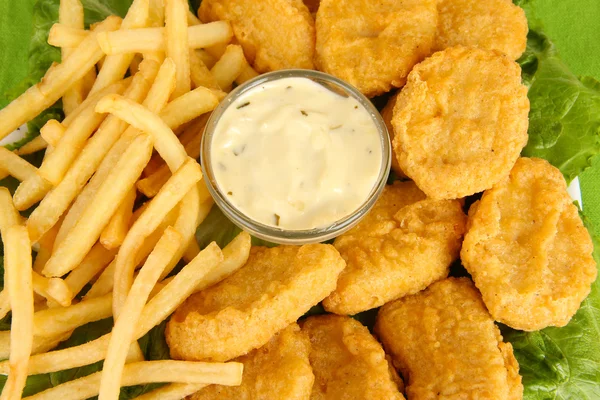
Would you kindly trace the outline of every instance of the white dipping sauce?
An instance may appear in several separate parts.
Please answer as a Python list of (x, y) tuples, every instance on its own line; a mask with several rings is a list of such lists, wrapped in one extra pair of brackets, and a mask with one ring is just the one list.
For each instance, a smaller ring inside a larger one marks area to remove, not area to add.
[(290, 230), (301, 230), (328, 226), (354, 212), (364, 203), (376, 184), (382, 163), (382, 146), (379, 132), (371, 115), (356, 99), (339, 95), (307, 78), (294, 77), (275, 80), (252, 88), (235, 100), (222, 115), (215, 128), (211, 145), (212, 164), (216, 181), (220, 190), (237, 209), (250, 218), (263, 224)]

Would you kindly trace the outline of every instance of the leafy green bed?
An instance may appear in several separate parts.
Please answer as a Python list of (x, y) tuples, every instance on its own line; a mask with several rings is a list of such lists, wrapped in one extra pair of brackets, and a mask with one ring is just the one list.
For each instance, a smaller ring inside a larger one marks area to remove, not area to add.
[[(529, 87), (529, 97), (531, 102), (529, 143), (523, 151), (524, 155), (545, 158), (562, 171), (569, 182), (589, 166), (593, 157), (600, 153), (600, 82), (588, 77), (580, 78), (573, 75), (560, 59), (552, 43), (544, 34), (540, 24), (531, 13), (530, 0), (514, 0), (527, 11), (530, 27), (527, 51), (519, 61), (523, 70), (523, 80)], [(505, 338), (513, 344), (523, 378), (526, 400), (559, 399), (600, 399), (600, 283), (597, 281), (576, 315), (565, 328), (548, 328), (541, 331), (526, 333), (501, 326)], [(46, 43), (48, 31), (57, 20), (59, 0), (37, 0), (33, 15), (33, 36), (30, 43), (29, 75), (21, 84), (0, 98), (1, 108), (29, 86), (39, 80), (51, 63), (60, 59), (60, 52)], [(197, 231), (199, 245), (204, 245), (213, 240), (223, 247), (239, 232), (215, 207)], [(24, 395), (30, 395), (67, 381), (100, 370), (101, 363), (66, 371), (29, 377)], [(132, 0), (82, 0), (86, 13), (86, 25), (98, 21), (110, 14), (124, 15)], [(168, 359), (168, 349), (164, 341), (164, 323), (155, 328), (139, 341), (147, 359)], [(78, 328), (60, 347), (74, 346), (96, 338), (109, 331), (113, 321), (107, 319)], [(63, 116), (59, 103), (29, 123), (30, 135), (13, 147), (19, 147), (39, 133), (39, 129), (46, 120)], [(156, 385), (123, 388), (120, 399), (131, 399), (151, 389)], [(367, 325), (373, 324), (374, 312), (367, 312), (355, 317)], [(10, 316), (0, 322), (0, 330), (10, 329)], [(13, 189), (15, 182), (8, 179), (0, 183)], [(199, 0), (191, 0), (192, 9), (198, 8)], [(323, 309), (317, 306), (309, 313), (321, 313)], [(464, 273), (458, 265), (454, 274)], [(4, 377), (0, 377), (0, 387), (4, 384)], [(3, 260), (0, 246), (0, 268)], [(0, 269), (0, 287), (3, 274)], [(266, 244), (256, 240), (253, 244)]]

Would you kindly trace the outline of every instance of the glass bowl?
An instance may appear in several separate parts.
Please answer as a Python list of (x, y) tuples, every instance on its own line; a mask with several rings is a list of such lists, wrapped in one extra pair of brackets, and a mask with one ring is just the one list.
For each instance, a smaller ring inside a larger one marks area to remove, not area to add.
[[(391, 162), (391, 146), (388, 131), (380, 114), (371, 102), (355, 88), (349, 84), (328, 74), (311, 70), (291, 69), (293, 70), (282, 70), (264, 74), (242, 84), (229, 93), (212, 113), (207, 122), (201, 144), (201, 164), (206, 185), (216, 204), (229, 219), (240, 228), (259, 238), (272, 242), (282, 244), (302, 244), (323, 242), (333, 238), (345, 232), (357, 224), (373, 206), (380, 195), (386, 183), (389, 173)], [(318, 83), (336, 93), (345, 96), (350, 96), (357, 100), (370, 114), (379, 133), (382, 152), (382, 157), (380, 171), (371, 191), (363, 203), (352, 213), (324, 227), (302, 230), (294, 230), (284, 229), (263, 224), (246, 215), (236, 208), (221, 191), (215, 177), (211, 157), (211, 148), (213, 136), (217, 125), (221, 117), (228, 108), (241, 95), (262, 84), (280, 79), (293, 77), (306, 78)]]

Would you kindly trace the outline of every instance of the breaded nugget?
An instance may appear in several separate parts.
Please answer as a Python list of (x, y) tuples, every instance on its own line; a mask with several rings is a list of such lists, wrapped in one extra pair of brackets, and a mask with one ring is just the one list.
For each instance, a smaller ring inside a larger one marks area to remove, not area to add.
[(461, 254), (463, 264), (471, 274), (491, 315), (497, 320), (516, 329), (529, 331), (542, 329), (548, 326), (563, 326), (567, 324), (589, 293), (597, 274), (596, 264), (592, 256), (593, 244), (566, 189), (567, 185), (561, 172), (544, 160), (531, 158), (519, 158), (509, 176), (484, 193), (480, 201), (470, 210), (468, 228)]
[(358, 88), (361, 92), (370, 97), (384, 93), (395, 87), (403, 86), (410, 71), (414, 65), (429, 55), (434, 42), (437, 22), (436, 0), (406, 0), (402, 1), (388, 0), (322, 0), (317, 12), (316, 21), (317, 40), (315, 61), (317, 68), (345, 80)]
[(275, 335), (267, 344), (235, 360), (244, 364), (242, 382), (241, 386), (231, 386), (211, 385), (191, 396), (190, 400), (218, 400), (225, 399), (238, 400), (271, 399), (304, 400), (309, 399), (314, 380), (314, 376), (309, 361), (310, 343), (307, 335), (300, 331), (298, 324), (294, 323)]
[(349, 317), (330, 315), (323, 315), (306, 318), (301, 324), (302, 330), (308, 334), (311, 346), (310, 361), (315, 377), (315, 383), (312, 389), (311, 400), (362, 400), (368, 399), (405, 400), (398, 387), (401, 380), (388, 361), (380, 344), (361, 323)]
[(354, 314), (383, 305), (387, 302), (422, 290), (435, 281), (446, 277), (451, 263), (458, 257), (466, 222), (466, 217), (458, 200), (444, 200), (440, 201), (425, 199), (425, 195), (411, 182), (397, 182), (392, 185), (386, 186), (379, 200), (365, 218), (355, 227), (335, 240), (334, 244), (346, 262), (348, 267), (341, 273), (335, 291), (322, 302), (326, 310), (338, 314)]
[(455, 47), (437, 53), (414, 68), (397, 100), (392, 121), (395, 133), (393, 145), (401, 169), (430, 197), (436, 199), (449, 199), (465, 197), (489, 188), (507, 176), (527, 141), (529, 103), (526, 87), (521, 84), (521, 70), (518, 64), (498, 52), (464, 47)]
[(296, 320), (333, 291), (339, 274), (346, 264), (334, 246), (321, 244), (312, 244), (301, 246), (281, 246), (273, 248), (253, 247), (246, 265), (218, 284), (192, 296), (176, 311), (167, 326), (166, 337), (173, 359), (226, 361), (245, 354), (254, 349), (263, 346), (276, 333)]
[(204, 22), (223, 20), (231, 22), (235, 37), (242, 47), (247, 59), (258, 72), (262, 73), (276, 70), (293, 68), (312, 69), (315, 47), (315, 31), (313, 18), (302, 0), (203, 0), (199, 10), (199, 17)]
[(438, 0), (438, 7), (439, 17), (435, 47), (436, 51), (459, 45), (499, 51), (507, 55), (514, 60), (518, 59), (526, 49), (528, 28), (527, 20), (524, 11), (510, 0)]
[[(395, 136), (394, 128), (392, 124), (393, 112), (397, 100), (398, 94), (397, 92), (394, 96), (390, 97), (386, 105), (381, 111), (381, 115), (384, 122), (387, 128), (391, 141), (393, 141)], [(392, 147), (392, 158), (391, 167), (394, 172), (400, 177), (406, 177), (399, 165), (397, 158), (395, 154), (395, 151)]]
[(387, 352), (391, 354), (394, 364), (401, 372), (405, 379), (407, 398), (413, 400), (431, 399), (460, 400), (468, 399), (509, 400), (523, 399), (523, 388), (518, 371), (519, 367), (509, 343), (504, 343), (499, 330), (483, 304), (480, 294), (468, 278), (449, 278), (433, 284), (423, 292), (397, 300), (382, 307), (378, 314), (375, 329)]

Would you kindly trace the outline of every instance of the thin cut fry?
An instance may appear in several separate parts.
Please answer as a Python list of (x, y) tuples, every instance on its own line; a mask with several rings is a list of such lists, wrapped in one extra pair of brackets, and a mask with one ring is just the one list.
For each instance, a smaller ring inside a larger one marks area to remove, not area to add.
[[(33, 86), (7, 106), (0, 111), (0, 140), (53, 104), (69, 89), (72, 83), (82, 78), (100, 59), (103, 54), (96, 40), (96, 34), (91, 34), (73, 51), (73, 55), (57, 66), (48, 70), (41, 82)], [(117, 29), (120, 21), (118, 17), (113, 18), (108, 17), (99, 29), (104, 31)]]
[(80, 45), (81, 42), (89, 36), (90, 32), (81, 28), (74, 28), (61, 23), (56, 23), (50, 28), (48, 39), (48, 44), (56, 47), (65, 48), (74, 48)]
[(38, 169), (14, 153), (4, 147), (0, 146), (0, 169), (6, 171), (10, 175), (19, 180), (24, 181), (38, 175)]
[[(69, 338), (72, 332), (66, 332), (54, 337), (38, 337), (34, 336), (32, 345), (31, 356), (49, 351), (56, 347), (60, 342)], [(7, 359), (10, 355), (10, 331), (0, 331), (0, 358)]]
[[(113, 117), (108, 117), (88, 142), (56, 188), (46, 196), (30, 216), (27, 224), (31, 239), (35, 241), (45, 232), (57, 222), (59, 217), (64, 213), (92, 175), (101, 164), (104, 158), (127, 125)], [(152, 62), (141, 63), (140, 72), (135, 75), (131, 84), (125, 92), (125, 96), (134, 100), (139, 100), (147, 94), (152, 81), (157, 76), (158, 66)], [(67, 231), (71, 226), (67, 217), (60, 230)], [(114, 166), (121, 154), (121, 150), (113, 160), (106, 160), (111, 163), (110, 167)], [(100, 178), (94, 177), (92, 182), (98, 182)], [(71, 210), (77, 209), (75, 204)]]
[[(84, 27), (84, 14), (83, 7), (80, 0), (61, 0), (59, 7), (59, 22), (69, 27), (83, 29)], [(74, 110), (82, 103), (84, 96), (81, 79), (73, 84), (71, 88), (63, 95), (63, 109), (66, 116)], [(64, 47), (61, 50), (61, 55), (62, 61), (66, 59), (72, 54), (74, 46)]]
[[(127, 386), (163, 382), (190, 382), (200, 384), (217, 384), (231, 386), (240, 385), (242, 377), (243, 364), (234, 362), (222, 363), (212, 363), (166, 360), (162, 361), (151, 361), (132, 363), (125, 366), (121, 382), (123, 386)], [(101, 376), (102, 372), (97, 372), (85, 377), (70, 381), (32, 396), (24, 398), (24, 400), (83, 400), (98, 395)]]
[(224, 91), (228, 91), (234, 81), (241, 73), (246, 62), (242, 48), (238, 45), (228, 45), (225, 52), (216, 64), (212, 67), (211, 72), (219, 85)]
[(53, 250), (54, 242), (60, 226), (60, 222), (56, 224), (49, 230), (37, 241), (38, 247), (37, 255), (36, 255), (33, 266), (33, 270), (40, 274), (51, 255)]
[(216, 62), (217, 62), (219, 57), (216, 57), (208, 52), (204, 49), (198, 49), (200, 50), (196, 50), (196, 51), (200, 58), (209, 69), (213, 67)]
[(58, 144), (58, 142), (63, 136), (66, 130), (66, 128), (58, 121), (54, 119), (47, 121), (45, 125), (40, 129), (40, 136), (47, 142), (49, 146), (54, 147)]
[(100, 243), (96, 243), (82, 261), (64, 280), (73, 295), (77, 295), (84, 287), (87, 284), (93, 280), (93, 278), (103, 271), (106, 266), (113, 260), (116, 255), (116, 249), (110, 250), (105, 249)]
[(62, 278), (48, 278), (41, 275), (36, 272), (32, 271), (33, 291), (49, 300), (59, 303), (61, 306), (66, 307), (70, 305), (71, 301), (74, 296)]
[(189, 92), (170, 102), (161, 113), (160, 117), (169, 128), (173, 129), (195, 119), (199, 116), (215, 109), (219, 102), (219, 98), (209, 89), (203, 87), (199, 87)]
[(192, 240), (189, 244), (185, 251), (183, 255), (183, 259), (188, 263), (192, 260), (199, 254), (201, 250), (196, 240)]
[[(114, 55), (106, 57), (94, 84), (90, 92), (90, 96), (102, 89), (123, 78), (133, 58), (134, 54), (128, 54)], [(147, 25), (149, 16), (149, 0), (134, 0), (129, 9), (126, 16), (123, 21), (120, 29), (131, 29), (144, 27)], [(95, 43), (99, 46), (98, 42)]]
[(130, 74), (133, 75), (139, 71), (139, 66), (142, 61), (143, 61), (143, 57), (139, 54), (136, 54), (132, 60), (130, 65), (129, 70)]
[(163, 235), (141, 269), (132, 286), (121, 313), (116, 320), (112, 333), (103, 369), (99, 393), (99, 400), (118, 399), (120, 389), (121, 377), (130, 344), (134, 341), (134, 336), (140, 315), (153, 287), (157, 282), (161, 274), (181, 244), (181, 235), (170, 227), (165, 230)]
[(241, 84), (258, 76), (260, 75), (250, 66), (250, 65), (245, 58), (244, 60), (244, 65), (240, 74), (235, 80), (236, 84)]
[(131, 218), (133, 211), (133, 207), (136, 197), (136, 191), (133, 187), (119, 206), (107, 225), (102, 232), (100, 238), (100, 242), (106, 249), (116, 249), (121, 245), (129, 229)]
[(187, 16), (188, 26), (200, 25), (202, 23), (198, 18), (192, 11), (188, 9)]
[(21, 225), (15, 225), (6, 229), (6, 235), (3, 231), (3, 240), (5, 244), (6, 287), (8, 291), (12, 310), (12, 318), (10, 334), (12, 343), (9, 360), (10, 371), (0, 399), (19, 399), (23, 390), (27, 376), (28, 363), (32, 348), (33, 340), (33, 317), (34, 311), (31, 268), (32, 270), (32, 262), (30, 249), (31, 245), (26, 228)]
[(190, 91), (191, 87), (189, 52), (187, 21), (187, 12), (190, 6), (186, 0), (165, 0), (165, 27), (166, 55), (174, 61), (176, 65), (176, 87), (172, 95), (174, 99)]
[(200, 57), (197, 51), (192, 49), (190, 52), (190, 62), (191, 76), (192, 82), (195, 88), (202, 87), (206, 87), (210, 89), (216, 89), (220, 90), (220, 87), (213, 75), (211, 73), (209, 69), (204, 63)]
[(61, 243), (46, 264), (43, 273), (48, 276), (61, 276), (72, 270), (80, 263), (99, 237), (102, 230), (108, 222), (110, 217), (121, 202), (142, 172), (144, 167), (150, 158), (152, 150), (152, 141), (148, 135), (139, 135), (131, 144), (124, 153), (112, 172), (108, 176), (105, 181), (100, 187), (93, 203), (89, 205), (83, 213), (80, 220), (73, 228)]
[(42, 150), (46, 148), (48, 144), (41, 136), (37, 136), (29, 142), (14, 152), (18, 155), (21, 156), (32, 154)]
[(182, 383), (174, 383), (172, 384), (166, 385), (137, 397), (133, 400), (178, 400), (186, 398), (186, 397), (195, 393), (208, 386), (204, 384)]

